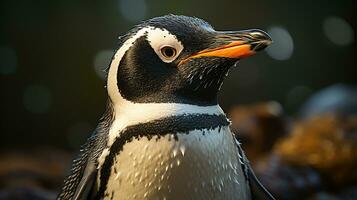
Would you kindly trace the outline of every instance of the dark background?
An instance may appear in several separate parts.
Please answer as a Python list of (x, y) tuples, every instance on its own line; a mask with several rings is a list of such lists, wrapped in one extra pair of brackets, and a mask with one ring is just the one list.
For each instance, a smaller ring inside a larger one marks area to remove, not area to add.
[(0, 145), (1, 151), (30, 149), (44, 146), (63, 149), (77, 150), (94, 128), (104, 109), (107, 96), (101, 71), (109, 63), (111, 54), (117, 47), (117, 38), (141, 20), (170, 13), (196, 16), (205, 19), (218, 30), (238, 30), (252, 28), (259, 28), (270, 32), (275, 42), (267, 51), (246, 60), (242, 60), (238, 68), (232, 71), (223, 86), (220, 96), (221, 105), (226, 111), (236, 104), (245, 104), (271, 100), (279, 102), (287, 113), (294, 116), (305, 99), (318, 90), (337, 83), (353, 85), (357, 83), (356, 54), (357, 7), (353, 0), (328, 1), (324, 0), (278, 1), (239, 0), (231, 1), (226, 0), (214, 1), (156, 1), (152, 0), (86, 1), (75, 1), (71, 0), (51, 1), (1, 0), (0, 5), (0, 55), (1, 99), (0, 105), (1, 113), (1, 136)]

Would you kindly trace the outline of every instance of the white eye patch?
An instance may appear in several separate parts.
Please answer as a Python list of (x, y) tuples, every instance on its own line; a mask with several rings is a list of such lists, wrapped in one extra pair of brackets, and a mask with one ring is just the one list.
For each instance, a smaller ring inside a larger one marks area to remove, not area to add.
[(176, 36), (172, 34), (168, 31), (164, 29), (154, 28), (150, 28), (147, 32), (147, 40), (155, 52), (163, 62), (169, 63), (175, 60), (183, 50), (183, 46), (180, 41), (176, 38)]

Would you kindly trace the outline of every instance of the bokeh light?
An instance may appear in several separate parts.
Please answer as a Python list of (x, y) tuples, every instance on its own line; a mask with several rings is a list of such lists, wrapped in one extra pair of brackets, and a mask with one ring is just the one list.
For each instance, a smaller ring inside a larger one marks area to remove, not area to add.
[(325, 19), (323, 25), (323, 29), (326, 36), (331, 42), (337, 45), (344, 46), (353, 43), (354, 39), (354, 31), (350, 24), (345, 20), (342, 18), (333, 16)]
[(9, 47), (3, 46), (1, 46), (0, 49), (0, 74), (5, 75), (7, 75), (12, 74), (16, 72), (17, 64), (17, 56), (15, 50)]
[(112, 58), (114, 54), (114, 50), (101, 50), (103, 51), (99, 51), (95, 56), (94, 61), (94, 68), (96, 73), (100, 78), (105, 79), (106, 74), (105, 71), (108, 68)]
[(274, 59), (279, 60), (288, 60), (292, 55), (294, 49), (294, 45), (293, 40), (290, 34), (285, 28), (277, 26), (274, 26), (270, 28), (269, 27), (268, 32), (271, 37), (273, 41), (273, 42), (271, 46), (267, 48), (267, 51), (268, 55)]
[(23, 97), (23, 101), (25, 108), (29, 111), (33, 113), (40, 114), (48, 112), (52, 104), (52, 96), (49, 90), (49, 89), (44, 86), (40, 85), (33, 85), (29, 86), (25, 89)]
[(280, 103), (276, 101), (271, 101), (266, 105), (268, 105), (267, 108), (269, 109), (269, 113), (271, 113), (273, 115), (278, 116), (282, 114), (283, 113), (283, 109)]
[(145, 0), (119, 0), (119, 8), (121, 13), (125, 18), (126, 19), (131, 22), (137, 22), (142, 20), (146, 17), (147, 11), (147, 5)]

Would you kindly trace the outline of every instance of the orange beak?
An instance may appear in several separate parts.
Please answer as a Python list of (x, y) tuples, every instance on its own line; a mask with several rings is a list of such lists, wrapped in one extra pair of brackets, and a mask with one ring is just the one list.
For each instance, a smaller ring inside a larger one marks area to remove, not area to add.
[(232, 32), (220, 32), (219, 31), (214, 43), (218, 43), (219, 45), (213, 45), (213, 47), (200, 51), (188, 57), (181, 61), (181, 63), (187, 62), (192, 59), (204, 57), (220, 57), (236, 59), (244, 58), (253, 55), (258, 51), (265, 49), (268, 45), (272, 43), (270, 36), (266, 33), (260, 30), (246, 30), (248, 31)]

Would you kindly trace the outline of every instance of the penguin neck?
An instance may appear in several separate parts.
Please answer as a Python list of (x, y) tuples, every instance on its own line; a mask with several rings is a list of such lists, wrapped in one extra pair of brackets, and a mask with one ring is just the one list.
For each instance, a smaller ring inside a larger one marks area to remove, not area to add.
[(113, 122), (109, 132), (109, 137), (108, 144), (109, 146), (114, 142), (116, 137), (118, 137), (121, 131), (130, 126), (149, 122), (165, 118), (178, 116), (201, 115), (223, 115), (225, 116), (224, 112), (218, 104), (214, 105), (206, 106), (193, 105), (189, 104), (177, 103), (137, 103), (129, 101), (123, 98), (120, 98), (113, 102)]

